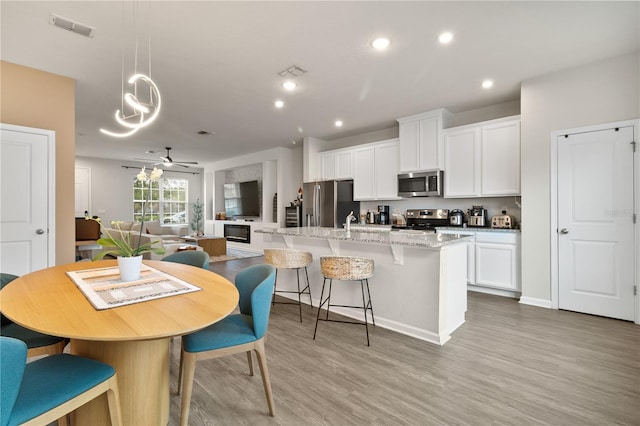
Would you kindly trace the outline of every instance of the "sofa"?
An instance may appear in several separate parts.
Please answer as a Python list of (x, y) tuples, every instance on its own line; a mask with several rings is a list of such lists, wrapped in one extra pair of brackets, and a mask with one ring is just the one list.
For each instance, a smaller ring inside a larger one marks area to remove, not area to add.
[[(177, 252), (179, 248), (189, 246), (187, 242), (181, 240), (180, 237), (187, 234), (188, 228), (175, 226), (171, 227), (162, 227), (159, 221), (150, 221), (144, 223), (144, 231), (140, 234), (141, 222), (119, 222), (119, 230), (115, 227), (105, 227), (103, 230), (103, 238), (107, 232), (115, 239), (126, 233), (130, 235), (132, 245), (138, 245), (138, 238), (141, 239), (140, 244), (144, 244), (152, 241), (159, 241), (152, 247), (157, 248), (161, 247), (165, 249), (165, 254), (159, 255), (152, 252), (143, 254), (143, 259), (152, 260), (160, 260), (170, 254)], [(202, 251), (203, 247), (195, 246), (195, 249)]]

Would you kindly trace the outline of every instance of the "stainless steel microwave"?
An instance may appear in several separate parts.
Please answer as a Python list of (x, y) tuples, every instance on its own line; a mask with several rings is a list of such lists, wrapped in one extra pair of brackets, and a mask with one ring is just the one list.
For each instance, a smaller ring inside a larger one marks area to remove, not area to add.
[(428, 172), (420, 172), (401, 174), (398, 175), (398, 196), (403, 197), (441, 197), (443, 190), (443, 171), (430, 171)]

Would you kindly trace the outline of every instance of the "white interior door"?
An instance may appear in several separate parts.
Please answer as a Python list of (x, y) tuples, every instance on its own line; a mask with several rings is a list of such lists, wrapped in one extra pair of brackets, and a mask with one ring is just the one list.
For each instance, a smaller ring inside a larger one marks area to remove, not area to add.
[(0, 193), (1, 197), (0, 208), (0, 272), (21, 275), (53, 265), (55, 257), (53, 247), (53, 183), (52, 162), (54, 147), (54, 131), (49, 131), (2, 124), (0, 142)]
[(79, 167), (75, 167), (75, 217), (84, 217), (86, 211), (93, 215), (90, 211), (90, 187), (91, 177), (89, 168)]
[(634, 198), (634, 180), (633, 127), (618, 128), (560, 136), (558, 140), (558, 270), (559, 308), (609, 317), (630, 320), (634, 320), (634, 227), (633, 220)]

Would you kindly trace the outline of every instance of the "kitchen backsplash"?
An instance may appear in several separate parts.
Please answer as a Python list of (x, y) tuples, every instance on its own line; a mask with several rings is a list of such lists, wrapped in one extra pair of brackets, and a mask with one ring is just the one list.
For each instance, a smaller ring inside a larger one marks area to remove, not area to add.
[(520, 227), (521, 219), (521, 208), (518, 206), (521, 202), (521, 197), (515, 197), (510, 197), (475, 198), (457, 199), (453, 199), (434, 197), (418, 197), (395, 201), (371, 201), (361, 202), (360, 206), (362, 215), (368, 210), (377, 211), (378, 205), (389, 205), (391, 213), (400, 213), (405, 214), (407, 209), (461, 209), (466, 215), (468, 209), (471, 209), (473, 205), (481, 205), (487, 210), (487, 214), (489, 218), (494, 215), (501, 214), (502, 210), (507, 210), (507, 214), (513, 217), (517, 227)]

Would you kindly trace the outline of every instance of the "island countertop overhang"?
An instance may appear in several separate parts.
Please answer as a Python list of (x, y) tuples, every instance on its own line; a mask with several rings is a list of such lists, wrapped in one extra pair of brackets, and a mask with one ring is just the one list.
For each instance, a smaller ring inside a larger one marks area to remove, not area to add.
[(330, 240), (348, 241), (360, 243), (388, 245), (395, 246), (403, 246), (430, 249), (439, 249), (445, 246), (473, 240), (473, 236), (452, 234), (400, 232), (367, 232), (355, 230), (347, 231), (343, 229), (339, 229), (326, 227), (292, 227), (290, 228), (264, 228), (255, 232), (266, 234), (292, 237), (311, 238)]

